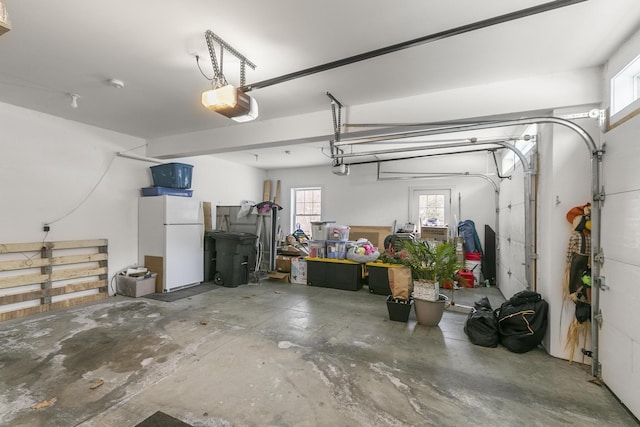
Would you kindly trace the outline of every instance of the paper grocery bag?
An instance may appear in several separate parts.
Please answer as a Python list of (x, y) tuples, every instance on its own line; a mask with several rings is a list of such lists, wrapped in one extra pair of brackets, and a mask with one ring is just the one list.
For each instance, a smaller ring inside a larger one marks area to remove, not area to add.
[(408, 268), (388, 268), (388, 276), (389, 286), (393, 297), (407, 300), (410, 298), (413, 288), (413, 284), (411, 276), (411, 270)]

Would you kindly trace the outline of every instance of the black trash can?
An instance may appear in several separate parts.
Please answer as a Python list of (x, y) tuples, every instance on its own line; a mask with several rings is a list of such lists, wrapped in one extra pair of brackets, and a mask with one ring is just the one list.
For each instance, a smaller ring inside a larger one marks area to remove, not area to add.
[(250, 275), (254, 270), (256, 257), (256, 244), (257, 236), (253, 234), (241, 232), (230, 232), (213, 230), (205, 233), (205, 280), (212, 281), (216, 284), (228, 287), (236, 287), (242, 284), (248, 283)]

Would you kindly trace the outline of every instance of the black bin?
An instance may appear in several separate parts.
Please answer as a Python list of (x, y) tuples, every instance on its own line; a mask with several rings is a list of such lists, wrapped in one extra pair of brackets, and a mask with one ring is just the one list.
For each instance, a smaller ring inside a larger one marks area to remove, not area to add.
[(241, 232), (214, 231), (205, 232), (205, 280), (227, 287), (236, 287), (242, 284), (248, 283), (251, 272), (254, 270), (256, 257), (256, 244), (257, 236), (253, 234)]

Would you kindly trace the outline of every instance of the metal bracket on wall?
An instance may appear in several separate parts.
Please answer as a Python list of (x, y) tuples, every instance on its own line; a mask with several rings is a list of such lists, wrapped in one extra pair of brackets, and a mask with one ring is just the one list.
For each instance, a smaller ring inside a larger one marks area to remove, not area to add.
[(600, 203), (601, 207), (604, 202), (606, 197), (606, 195), (604, 190), (604, 186), (603, 185), (600, 192), (593, 195), (593, 200)]
[(605, 276), (597, 276), (599, 277), (595, 277), (594, 279), (598, 288), (602, 290), (604, 292), (610, 289), (610, 287), (606, 284), (606, 280)]
[(594, 262), (596, 262), (600, 264), (601, 265), (604, 263), (605, 257), (602, 249), (600, 247), (600, 250), (596, 253), (594, 255)]
[(597, 323), (600, 328), (602, 327), (603, 319), (603, 317), (601, 311), (597, 311), (599, 312), (593, 315), (593, 320)]

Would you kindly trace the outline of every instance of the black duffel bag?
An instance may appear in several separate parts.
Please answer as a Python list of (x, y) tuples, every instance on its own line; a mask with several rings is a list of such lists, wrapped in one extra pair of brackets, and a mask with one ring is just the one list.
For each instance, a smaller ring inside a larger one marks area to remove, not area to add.
[(500, 341), (508, 350), (517, 353), (522, 353), (527, 352), (537, 347), (543, 341), (547, 326), (548, 304), (538, 293), (531, 291), (522, 291), (517, 293), (507, 301), (502, 304), (497, 315)]
[(498, 321), (493, 309), (486, 295), (480, 300), (475, 302), (471, 312), (469, 314), (463, 330), (467, 335), (473, 344), (481, 346), (494, 348), (498, 346), (499, 340)]

